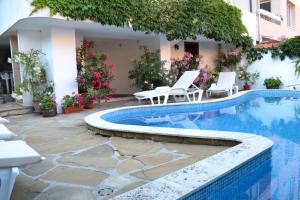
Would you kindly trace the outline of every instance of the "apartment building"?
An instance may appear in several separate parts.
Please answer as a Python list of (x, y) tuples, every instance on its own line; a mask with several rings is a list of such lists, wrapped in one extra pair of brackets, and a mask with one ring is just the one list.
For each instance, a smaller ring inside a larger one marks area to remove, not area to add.
[[(262, 42), (272, 40), (279, 41), (285, 38), (290, 38), (300, 34), (300, 0), (231, 0), (230, 3), (236, 6), (242, 10), (243, 14), (247, 19), (244, 19), (245, 24), (247, 27), (250, 34), (256, 28), (256, 37), (251, 36), (258, 42)], [(249, 13), (256, 16), (256, 21), (255, 19), (256, 27), (253, 27), (253, 18), (248, 18)], [(247, 25), (250, 21), (251, 25)]]

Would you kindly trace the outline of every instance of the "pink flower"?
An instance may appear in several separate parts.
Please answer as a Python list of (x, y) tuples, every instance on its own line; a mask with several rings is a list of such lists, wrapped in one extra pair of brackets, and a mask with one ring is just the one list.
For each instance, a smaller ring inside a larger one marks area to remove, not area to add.
[(94, 72), (94, 77), (97, 79), (99, 79), (101, 76), (100, 72)]
[(108, 76), (110, 77), (114, 74), (113, 73), (110, 69), (108, 72)]
[(110, 81), (107, 81), (103, 83), (104, 88), (105, 87), (109, 87), (110, 83)]
[(114, 64), (108, 64), (109, 67), (113, 69), (115, 66)]
[(92, 59), (93, 58), (96, 58), (97, 54), (95, 52), (91, 54)]

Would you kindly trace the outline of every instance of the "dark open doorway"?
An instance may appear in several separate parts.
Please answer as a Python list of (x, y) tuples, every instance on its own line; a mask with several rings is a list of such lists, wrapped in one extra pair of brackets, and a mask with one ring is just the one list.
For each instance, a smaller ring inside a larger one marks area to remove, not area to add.
[(191, 53), (192, 55), (198, 57), (199, 55), (199, 43), (197, 42), (184, 42), (184, 51), (187, 52)]

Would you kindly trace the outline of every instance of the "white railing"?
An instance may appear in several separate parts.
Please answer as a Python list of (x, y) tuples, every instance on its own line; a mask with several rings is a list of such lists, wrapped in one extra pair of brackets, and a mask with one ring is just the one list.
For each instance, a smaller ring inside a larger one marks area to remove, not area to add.
[(280, 24), (282, 20), (280, 16), (278, 16), (270, 12), (263, 9), (259, 9), (260, 16), (264, 19), (275, 23), (278, 24)]

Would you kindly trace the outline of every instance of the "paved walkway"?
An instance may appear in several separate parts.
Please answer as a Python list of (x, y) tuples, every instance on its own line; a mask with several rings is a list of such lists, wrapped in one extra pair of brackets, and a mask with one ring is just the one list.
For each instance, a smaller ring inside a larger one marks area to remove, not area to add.
[(87, 115), (97, 111), (119, 106), (136, 105), (137, 101), (128, 101), (124, 102), (115, 102), (109, 103), (91, 110), (87, 110), (81, 113), (65, 115), (61, 115), (51, 118), (44, 118), (34, 114), (30, 114), (19, 116), (13, 116), (8, 119), (12, 122), (7, 127), (18, 135), (18, 139), (24, 140), (38, 152), (47, 159), (43, 162), (23, 168), (21, 174), (17, 179), (12, 196), (12, 200), (80, 200), (105, 199), (132, 189), (190, 164), (219, 152), (227, 148), (219, 146), (193, 145), (170, 143), (163, 143), (144, 140), (126, 139), (114, 137), (108, 138), (93, 134), (92, 132), (88, 131), (83, 119)]

